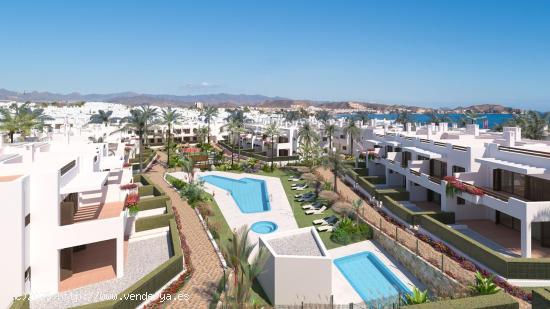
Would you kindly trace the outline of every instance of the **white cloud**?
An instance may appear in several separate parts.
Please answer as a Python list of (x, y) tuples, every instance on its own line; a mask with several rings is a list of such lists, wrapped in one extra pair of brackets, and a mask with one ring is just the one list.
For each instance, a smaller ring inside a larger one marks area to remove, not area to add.
[(193, 83), (188, 83), (184, 84), (181, 88), (184, 90), (191, 91), (201, 91), (215, 89), (220, 87), (220, 85), (213, 83), (205, 81), (201, 81), (203, 82)]

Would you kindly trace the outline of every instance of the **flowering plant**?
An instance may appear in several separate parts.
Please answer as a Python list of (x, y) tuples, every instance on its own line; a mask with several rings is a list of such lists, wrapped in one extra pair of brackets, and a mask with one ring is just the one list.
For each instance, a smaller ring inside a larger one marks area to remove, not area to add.
[(135, 193), (134, 193), (126, 196), (125, 203), (125, 207), (128, 208), (134, 206), (136, 206), (140, 199), (139, 194)]
[(483, 190), (472, 185), (466, 184), (459, 180), (455, 177), (451, 176), (446, 176), (443, 180), (447, 181), (446, 192), (448, 196), (454, 196), (458, 193), (460, 192), (464, 192), (477, 196), (482, 196), (486, 193)]
[(126, 162), (124, 162), (123, 167), (124, 168), (130, 167), (130, 163)]
[(369, 152), (368, 153), (368, 159), (371, 160), (377, 159), (380, 158), (379, 154), (378, 154), (373, 151)]
[(137, 188), (137, 184), (135, 183), (130, 183), (122, 185), (120, 187), (121, 190), (129, 190)]

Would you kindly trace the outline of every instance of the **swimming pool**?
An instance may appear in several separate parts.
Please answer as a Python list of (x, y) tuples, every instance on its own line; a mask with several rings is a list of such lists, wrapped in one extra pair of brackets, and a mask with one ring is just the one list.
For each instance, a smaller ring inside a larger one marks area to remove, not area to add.
[(361, 297), (366, 302), (378, 301), (383, 299), (387, 301), (393, 301), (397, 302), (397, 298), (401, 295), (411, 293), (411, 290), (392, 273), (377, 256), (370, 252), (366, 251), (355, 254), (339, 258), (334, 260), (336, 266), (355, 290)]
[(200, 176), (200, 179), (208, 183), (228, 191), (232, 196), (242, 213), (253, 213), (269, 211), (271, 209), (266, 184), (264, 180), (249, 178), (233, 179), (215, 175)]

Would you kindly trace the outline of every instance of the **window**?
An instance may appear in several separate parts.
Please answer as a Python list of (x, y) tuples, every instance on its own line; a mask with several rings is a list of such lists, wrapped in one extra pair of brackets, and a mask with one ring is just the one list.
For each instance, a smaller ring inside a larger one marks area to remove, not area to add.
[(72, 161), (63, 167), (61, 168), (60, 172), (61, 176), (62, 176), (72, 169), (72, 168), (76, 166), (76, 161), (74, 160)]
[(430, 161), (430, 176), (432, 176), (440, 178), (444, 178), (447, 174), (447, 163), (438, 160), (432, 159)]
[(30, 216), (30, 213), (26, 215), (25, 218), (25, 226), (28, 226), (30, 223), (30, 218), (31, 220)]
[(456, 201), (457, 203), (457, 205), (463, 205), (465, 204), (465, 200), (463, 198), (457, 197)]
[(342, 146), (342, 150), (347, 150), (347, 147), (346, 146)]
[(329, 139), (327, 137), (323, 137), (322, 140), (323, 141), (325, 142)]
[(429, 158), (421, 155), (418, 155), (417, 158), (419, 160), (429, 160)]
[(30, 281), (31, 277), (31, 270), (30, 265), (25, 271), (24, 275), (25, 281)]
[(455, 173), (461, 173), (466, 172), (465, 168), (459, 166), (453, 165), (452, 168), (452, 172)]
[(345, 135), (340, 135), (340, 139), (345, 139)]

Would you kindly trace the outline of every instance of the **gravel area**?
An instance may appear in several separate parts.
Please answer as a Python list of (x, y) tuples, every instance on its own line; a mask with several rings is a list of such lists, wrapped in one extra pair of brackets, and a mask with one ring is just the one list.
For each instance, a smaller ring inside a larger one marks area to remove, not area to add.
[(309, 256), (323, 256), (323, 255), (314, 237), (311, 232), (307, 232), (278, 238), (269, 240), (268, 242), (278, 255), (286, 255)]
[(128, 243), (128, 257), (125, 266), (125, 272), (122, 278), (113, 279), (86, 286), (47, 297), (31, 300), (31, 308), (65, 308), (107, 300), (130, 286), (157, 267), (170, 258), (171, 247), (170, 240), (168, 235), (161, 236)]

